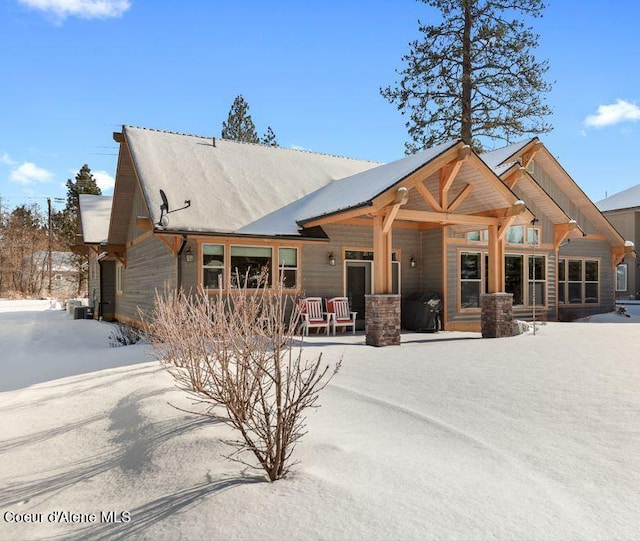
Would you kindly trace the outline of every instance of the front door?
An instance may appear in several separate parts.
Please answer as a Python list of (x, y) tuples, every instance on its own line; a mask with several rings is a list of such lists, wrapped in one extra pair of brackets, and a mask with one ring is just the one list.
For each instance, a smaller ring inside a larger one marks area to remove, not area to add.
[(364, 329), (365, 311), (365, 295), (370, 294), (371, 290), (372, 261), (346, 261), (346, 277), (345, 292), (348, 299), (351, 310), (357, 312), (357, 329)]

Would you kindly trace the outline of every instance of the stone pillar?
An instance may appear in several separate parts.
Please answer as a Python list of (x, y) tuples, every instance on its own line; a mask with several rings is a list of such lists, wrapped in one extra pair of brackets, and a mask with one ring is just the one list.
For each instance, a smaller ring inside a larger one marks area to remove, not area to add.
[(400, 295), (365, 295), (365, 319), (366, 341), (367, 345), (377, 346), (400, 345), (401, 305)]
[(480, 299), (481, 311), (481, 330), (483, 338), (492, 338), (509, 337), (513, 335), (512, 323), (513, 317), (512, 309), (513, 295), (509, 293), (493, 293), (489, 294), (482, 294)]

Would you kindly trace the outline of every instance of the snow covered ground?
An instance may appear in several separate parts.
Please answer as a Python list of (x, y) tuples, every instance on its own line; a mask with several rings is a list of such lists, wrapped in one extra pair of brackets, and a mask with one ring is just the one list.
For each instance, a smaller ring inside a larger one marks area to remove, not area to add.
[[(364, 345), (363, 336), (310, 337), (307, 351), (332, 362), (344, 355), (343, 368), (320, 398), (322, 407), (309, 414), (308, 432), (296, 451), (301, 462), (291, 477), (269, 485), (258, 473), (222, 458), (230, 429), (184, 413), (170, 406), (188, 407), (188, 401), (173, 386), (171, 378), (149, 359), (147, 345), (109, 348), (110, 324), (73, 319), (64, 312), (48, 309), (48, 303), (0, 303), (1, 384), (0, 401), (0, 539), (364, 539), (639, 539), (640, 525), (640, 365), (635, 352), (640, 336), (639, 324), (640, 316), (601, 315), (585, 323), (552, 323), (538, 327), (536, 333), (508, 339), (484, 340), (472, 333), (404, 334), (402, 346), (376, 349)], [(65, 522), (70, 513), (84, 514), (80, 523)]]

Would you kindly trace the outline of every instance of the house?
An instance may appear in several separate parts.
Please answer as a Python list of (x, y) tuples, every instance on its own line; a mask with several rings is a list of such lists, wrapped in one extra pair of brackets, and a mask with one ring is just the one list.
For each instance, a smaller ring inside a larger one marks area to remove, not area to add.
[(23, 259), (23, 272), (28, 278), (32, 291), (42, 297), (70, 298), (78, 294), (81, 268), (80, 270), (72, 252), (52, 251), (38, 251)]
[(436, 292), (443, 300), (443, 327), (452, 330), (482, 330), (484, 336), (511, 335), (511, 318), (566, 319), (614, 308), (614, 269), (631, 248), (537, 138), (481, 155), (460, 141), (452, 141), (385, 164), (295, 150), (126, 126), (114, 136), (120, 147), (108, 234), (101, 259), (115, 264), (114, 318), (135, 324), (140, 322), (140, 311), (152, 309), (155, 291), (165, 285), (214, 294), (233, 292), (235, 271), (242, 275), (267, 265), (275, 276), (282, 272), (288, 289), (310, 296), (347, 296), (367, 332), (367, 342), (375, 345), (398, 344), (403, 299), (415, 292)]
[[(640, 184), (639, 184), (610, 196), (596, 203), (599, 209), (624, 237), (634, 243), (640, 238)], [(640, 299), (640, 269), (631, 255), (627, 255), (617, 267), (615, 289), (617, 299)]]
[(109, 247), (108, 238), (112, 204), (112, 197), (86, 194), (80, 194), (79, 199), (79, 210), (77, 234), (78, 238), (78, 246), (82, 248), (81, 252), (88, 257), (88, 295), (90, 305), (94, 307), (94, 317), (110, 321), (115, 319), (116, 264), (121, 260), (122, 253)]

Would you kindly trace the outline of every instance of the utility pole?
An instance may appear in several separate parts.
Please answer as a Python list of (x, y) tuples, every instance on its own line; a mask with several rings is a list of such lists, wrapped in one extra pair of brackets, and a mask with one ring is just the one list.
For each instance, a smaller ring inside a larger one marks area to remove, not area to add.
[(47, 196), (48, 216), (48, 293), (50, 297), (52, 294), (52, 239), (53, 235), (52, 228), (52, 209), (51, 198)]

